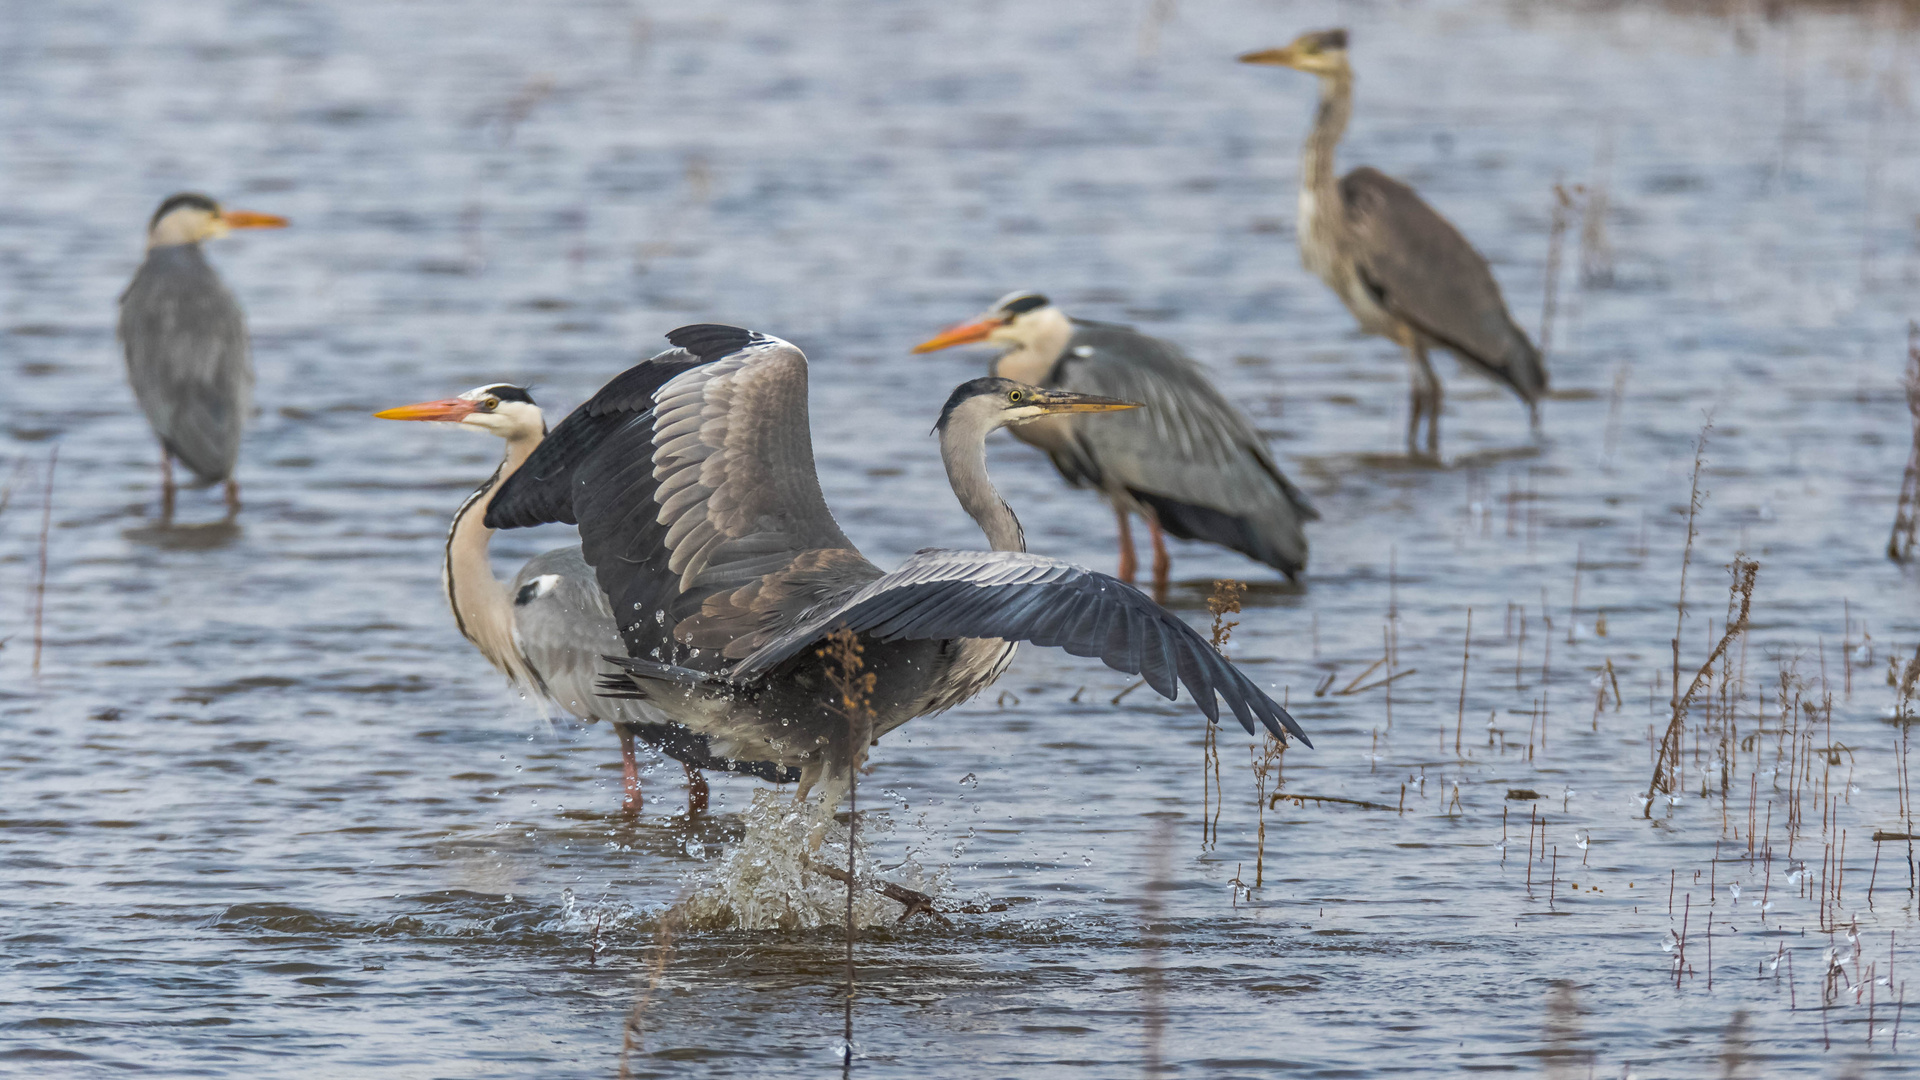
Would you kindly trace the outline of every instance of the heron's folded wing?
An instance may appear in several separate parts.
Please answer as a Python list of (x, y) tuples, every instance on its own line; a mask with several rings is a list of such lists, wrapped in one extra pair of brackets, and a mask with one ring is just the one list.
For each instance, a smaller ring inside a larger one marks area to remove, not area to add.
[(133, 390), (157, 435), (172, 453), (204, 480), (221, 480), (231, 475), (251, 401), (254, 378), (249, 359), (248, 337), (243, 311), (196, 245), (170, 245), (153, 249), (121, 299), (119, 333)]
[(626, 652), (607, 601), (577, 546), (545, 552), (528, 561), (511, 584), (515, 643), (540, 681), (545, 693), (578, 718), (656, 724), (663, 720), (635, 700), (603, 697), (596, 692), (599, 678), (618, 669), (602, 657)]
[(764, 675), (841, 626), (880, 640), (994, 638), (1060, 647), (1075, 655), (1097, 657), (1114, 669), (1143, 676), (1156, 691), (1172, 700), (1183, 682), (1208, 718), (1218, 721), (1217, 694), (1250, 734), (1258, 723), (1279, 738), (1286, 732), (1311, 746), (1305, 734), (1284, 709), (1180, 619), (1120, 580), (1046, 557), (1022, 553), (929, 550), (918, 553), (896, 570), (815, 609), (803, 620), (741, 660), (732, 673), (737, 680)]
[(1384, 306), (1442, 345), (1510, 382), (1527, 380), (1533, 374), (1510, 371), (1513, 364), (1539, 364), (1537, 352), (1513, 322), (1487, 262), (1455, 227), (1405, 185), (1368, 166), (1350, 171), (1340, 182), (1361, 275)]
[(1140, 402), (1145, 408), (1073, 421), (1075, 439), (1102, 474), (1127, 489), (1183, 498), (1212, 508), (1242, 513), (1252, 510), (1294, 523), (1319, 517), (1307, 496), (1283, 474), (1251, 420), (1214, 385), (1203, 368), (1170, 343), (1127, 328), (1101, 324), (1080, 325), (1048, 381), (1064, 389)]

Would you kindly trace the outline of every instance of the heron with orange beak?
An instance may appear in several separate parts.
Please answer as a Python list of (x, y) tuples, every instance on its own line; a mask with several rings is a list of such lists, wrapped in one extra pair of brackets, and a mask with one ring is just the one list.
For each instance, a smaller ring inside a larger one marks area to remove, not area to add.
[(271, 214), (225, 209), (207, 196), (182, 192), (163, 201), (148, 224), (146, 257), (120, 301), (118, 336), (124, 350), (130, 384), (162, 447), (162, 520), (170, 523), (176, 501), (172, 462), (178, 458), (203, 486), (224, 483), (228, 520), (239, 510), (239, 486), (233, 476), (242, 431), (251, 408), (254, 379), (244, 312), (202, 252), (200, 244), (239, 229), (283, 228), (288, 220)]
[(506, 443), (505, 459), (489, 478), (463, 501), (453, 518), (444, 548), (443, 585), (458, 629), (514, 687), (533, 699), (551, 701), (588, 723), (605, 719), (619, 735), (623, 759), (623, 813), (636, 817), (643, 807), (637, 741), (643, 741), (683, 764), (688, 786), (688, 817), (706, 810), (710, 793), (702, 769), (740, 772), (775, 782), (791, 782), (799, 773), (764, 762), (741, 762), (714, 755), (706, 738), (671, 720), (652, 703), (635, 697), (607, 697), (596, 693), (596, 681), (619, 670), (603, 658), (627, 653), (610, 606), (578, 544), (545, 552), (528, 561), (509, 584), (494, 576), (488, 548), (495, 531), (483, 522), (496, 494), (541, 444), (547, 431), (542, 412), (524, 387), (499, 383), (480, 386), (455, 397), (392, 408), (373, 415), (382, 419), (432, 422), (495, 435)]
[(1069, 485), (1097, 490), (1115, 511), (1119, 530), (1119, 578), (1132, 583), (1137, 568), (1129, 519), (1136, 515), (1147, 521), (1153, 546), (1153, 594), (1164, 600), (1171, 570), (1164, 535), (1220, 544), (1275, 568), (1292, 580), (1305, 569), (1308, 550), (1302, 524), (1319, 516), (1306, 496), (1285, 476), (1252, 422), (1215, 387), (1205, 370), (1174, 344), (1122, 325), (1072, 319), (1037, 292), (1014, 292), (975, 319), (952, 327), (913, 349), (918, 354), (970, 343), (983, 343), (1001, 348), (991, 365), (993, 375), (1057, 389), (1140, 402), (1145, 407), (1086, 424), (1075, 416), (1050, 416), (1010, 429), (1016, 437), (1044, 451)]

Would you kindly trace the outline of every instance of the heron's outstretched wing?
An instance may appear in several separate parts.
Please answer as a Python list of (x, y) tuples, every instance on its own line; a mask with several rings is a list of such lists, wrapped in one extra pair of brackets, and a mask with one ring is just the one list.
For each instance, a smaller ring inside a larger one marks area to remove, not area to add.
[(1178, 537), (1220, 543), (1293, 575), (1304, 566), (1308, 550), (1301, 524), (1319, 517), (1308, 498), (1282, 472), (1250, 420), (1215, 387), (1202, 368), (1171, 343), (1113, 324), (1081, 323), (1049, 377), (1049, 383), (1062, 388), (1143, 403), (1143, 409), (1071, 421), (1074, 442), (1069, 453), (1054, 455), (1064, 474), (1077, 466), (1089, 472), (1095, 485), (1122, 489), (1152, 508), (1164, 527)]
[[(697, 324), (668, 334), (676, 348), (647, 361), (608, 385), (624, 383), (619, 404), (598, 396), (562, 423), (497, 497), (488, 525), (555, 520), (551, 494), (515, 499), (515, 483), (533, 468), (549, 487), (565, 479), (585, 556), (612, 605), (630, 656), (697, 667), (745, 654), (812, 604), (879, 576), (834, 523), (815, 475), (808, 419), (806, 357), (788, 342), (733, 327)], [(545, 462), (546, 448), (558, 438), (563, 445)], [(700, 650), (704, 663), (682, 650)], [(650, 406), (634, 412), (643, 395)]]
[(1156, 691), (1172, 700), (1183, 682), (1209, 720), (1218, 721), (1218, 695), (1250, 734), (1258, 723), (1279, 738), (1285, 733), (1312, 745), (1292, 717), (1188, 625), (1120, 580), (1052, 559), (1026, 553), (929, 550), (917, 553), (896, 570), (810, 612), (806, 618), (744, 657), (731, 673), (735, 681), (764, 675), (842, 626), (880, 640), (994, 638), (1060, 647), (1075, 655), (1097, 657), (1114, 669), (1143, 676)]
[(121, 299), (118, 331), (135, 395), (161, 442), (202, 480), (213, 482), (229, 478), (237, 458), (241, 434), (251, 403), (254, 378), (250, 364), (245, 318), (238, 304), (196, 245), (167, 245), (152, 249)]
[(1407, 186), (1368, 166), (1350, 171), (1340, 182), (1360, 274), (1381, 304), (1429, 338), (1513, 388), (1528, 403), (1537, 400), (1546, 390), (1547, 376), (1539, 352), (1513, 321), (1487, 263), (1463, 235)]

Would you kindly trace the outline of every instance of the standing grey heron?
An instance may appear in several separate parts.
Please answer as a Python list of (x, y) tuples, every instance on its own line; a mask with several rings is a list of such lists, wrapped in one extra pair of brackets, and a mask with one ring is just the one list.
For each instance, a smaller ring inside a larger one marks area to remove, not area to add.
[[(695, 324), (667, 335), (674, 347), (620, 374), (561, 423), (494, 497), (485, 522), (504, 529), (560, 520), (579, 524), (584, 557), (611, 601), (628, 654), (614, 692), (636, 695), (710, 740), (719, 754), (800, 768), (799, 800), (820, 789), (810, 839), (815, 846), (872, 742), (908, 720), (959, 705), (988, 686), (1007, 668), (1018, 640), (1056, 646), (1134, 674), (1171, 700), (1183, 682), (1209, 720), (1218, 721), (1218, 694), (1250, 734), (1259, 723), (1278, 738), (1305, 737), (1288, 713), (1181, 620), (1117, 579), (1026, 552), (1021, 526), (986, 474), (985, 438), (997, 428), (1055, 415), (1125, 409), (1132, 403), (990, 377), (962, 384), (948, 399), (937, 424), (942, 458), (955, 495), (987, 536), (991, 551), (922, 550), (889, 574), (868, 561), (836, 525), (816, 476), (808, 418), (806, 357), (786, 341), (734, 327)], [(863, 709), (848, 710), (834, 680), (848, 665), (822, 654), (831, 634), (856, 634), (867, 690)]]
[(1329, 285), (1348, 307), (1364, 331), (1393, 339), (1406, 350), (1413, 377), (1407, 451), (1417, 456), (1420, 420), (1427, 417), (1426, 453), (1437, 458), (1443, 390), (1426, 354), (1435, 346), (1450, 350), (1467, 366), (1511, 387), (1528, 406), (1534, 426), (1549, 379), (1540, 353), (1513, 320), (1486, 261), (1457, 229), (1404, 184), (1370, 167), (1355, 168), (1336, 182), (1333, 157), (1352, 113), (1353, 73), (1348, 61), (1345, 29), (1304, 34), (1286, 47), (1247, 53), (1238, 58), (1244, 63), (1290, 67), (1319, 77), (1319, 111), (1303, 152), (1297, 235), (1304, 265)]
[(459, 631), (521, 691), (553, 701), (584, 721), (607, 720), (622, 741), (624, 812), (637, 816), (642, 804), (636, 737), (682, 763), (688, 781), (689, 816), (707, 808), (708, 788), (700, 769), (737, 771), (779, 783), (797, 780), (797, 771), (762, 762), (738, 762), (712, 756), (707, 739), (673, 722), (645, 701), (604, 698), (595, 691), (596, 680), (613, 669), (601, 658), (625, 652), (612, 611), (578, 545), (548, 551), (528, 560), (509, 585), (495, 579), (488, 550), (494, 531), (482, 521), (501, 486), (517, 472), (546, 436), (544, 416), (525, 388), (503, 383), (480, 386), (453, 398), (407, 405), (374, 414), (383, 419), (443, 422), (496, 435), (506, 442), (506, 457), (493, 474), (461, 504), (448, 531), (442, 573), (443, 585)]
[(244, 312), (201, 251), (201, 243), (239, 229), (286, 227), (285, 217), (224, 208), (206, 196), (183, 192), (164, 199), (149, 222), (146, 257), (121, 299), (117, 334), (123, 346), (130, 384), (162, 447), (162, 519), (170, 522), (176, 500), (172, 464), (176, 457), (204, 484), (224, 483), (228, 519), (239, 511), (239, 488), (233, 477), (242, 430), (251, 408), (254, 379)]
[(920, 354), (976, 341), (1003, 347), (990, 368), (992, 375), (1041, 386), (1138, 401), (1144, 409), (1088, 422), (1069, 416), (1046, 417), (1013, 427), (1012, 434), (1044, 451), (1071, 486), (1096, 489), (1115, 511), (1119, 529), (1119, 578), (1132, 583), (1137, 568), (1129, 519), (1137, 514), (1148, 523), (1153, 551), (1153, 589), (1157, 599), (1165, 596), (1170, 566), (1163, 534), (1221, 544), (1277, 569), (1292, 580), (1305, 568), (1308, 550), (1302, 524), (1319, 516), (1307, 498), (1282, 472), (1252, 422), (1220, 393), (1201, 368), (1175, 345), (1121, 325), (1072, 319), (1038, 293), (1015, 291), (975, 320), (954, 326), (913, 349)]

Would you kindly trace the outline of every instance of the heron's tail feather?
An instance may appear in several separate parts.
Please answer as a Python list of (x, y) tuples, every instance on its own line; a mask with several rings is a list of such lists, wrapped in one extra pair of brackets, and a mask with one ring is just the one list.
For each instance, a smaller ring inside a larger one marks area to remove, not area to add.
[(1164, 531), (1181, 539), (1206, 541), (1228, 547), (1282, 572), (1294, 580), (1307, 564), (1308, 546), (1302, 527), (1303, 518), (1311, 514), (1289, 504), (1262, 508), (1252, 513), (1236, 514), (1213, 507), (1183, 502), (1164, 495), (1134, 490), (1129, 493), (1156, 516)]

